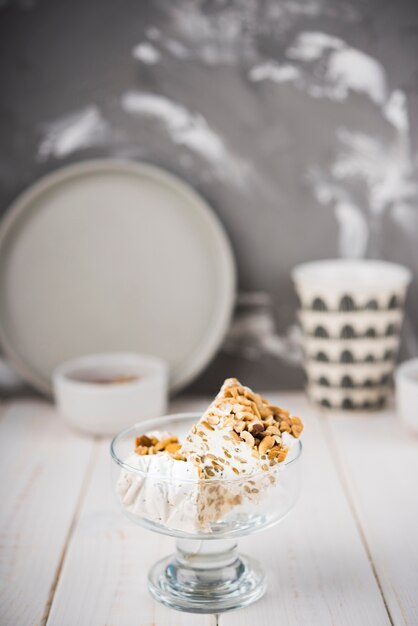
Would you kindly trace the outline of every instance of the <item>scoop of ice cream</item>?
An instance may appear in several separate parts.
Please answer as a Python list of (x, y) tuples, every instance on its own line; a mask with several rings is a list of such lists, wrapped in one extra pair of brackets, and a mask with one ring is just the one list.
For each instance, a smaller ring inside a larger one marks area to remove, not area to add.
[(126, 459), (125, 464), (130, 467), (122, 471), (117, 485), (117, 493), (124, 508), (130, 513), (169, 527), (180, 528), (186, 532), (196, 530), (198, 491), (198, 472), (196, 467), (192, 462), (175, 460), (167, 451), (152, 455), (140, 455), (133, 453)]

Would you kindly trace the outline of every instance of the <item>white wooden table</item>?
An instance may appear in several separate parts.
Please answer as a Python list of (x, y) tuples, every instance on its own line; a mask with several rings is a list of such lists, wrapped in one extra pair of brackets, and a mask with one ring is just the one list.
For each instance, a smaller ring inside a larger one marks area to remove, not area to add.
[[(292, 513), (277, 527), (240, 541), (242, 550), (259, 558), (270, 575), (267, 595), (252, 607), (219, 616), (200, 616), (174, 612), (155, 603), (147, 592), (146, 577), (151, 563), (173, 550), (173, 541), (130, 524), (117, 509), (111, 489), (108, 439), (89, 439), (70, 430), (58, 418), (52, 406), (39, 400), (19, 400), (3, 406), (0, 421), (0, 535), (0, 626), (46, 625), (51, 626), (255, 626), (350, 626), (418, 625), (418, 440), (401, 429), (392, 411), (366, 415), (322, 415), (299, 394), (270, 394), (266, 396), (305, 418), (302, 497)], [(201, 409), (207, 404), (206, 399), (174, 401), (172, 411)]]

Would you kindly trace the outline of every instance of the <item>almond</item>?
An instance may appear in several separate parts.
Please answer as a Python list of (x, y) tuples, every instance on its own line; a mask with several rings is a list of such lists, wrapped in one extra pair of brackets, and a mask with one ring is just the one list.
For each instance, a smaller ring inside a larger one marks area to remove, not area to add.
[(178, 452), (177, 452), (172, 455), (173, 457), (173, 459), (181, 461), (186, 461), (186, 457), (182, 454)]
[(247, 424), (243, 421), (237, 421), (234, 426), (234, 430), (236, 433), (240, 433), (245, 429), (246, 425)]
[(259, 409), (260, 414), (263, 419), (264, 419), (272, 415), (270, 408), (265, 405), (262, 405)]
[(303, 426), (302, 422), (299, 417), (292, 417), (291, 420), (292, 425), (291, 430), (292, 430), (292, 434), (297, 437), (300, 435), (303, 430)]
[(295, 425), (291, 427), (291, 433), (297, 438), (299, 437), (304, 427)]
[(267, 456), (269, 460), (271, 460), (275, 459), (279, 456), (280, 452), (280, 447), (276, 445), (271, 448), (272, 449), (268, 452)]
[(283, 462), (284, 461), (286, 457), (288, 452), (288, 448), (285, 446), (283, 446), (279, 453), (278, 460), (279, 462)]
[(274, 436), (268, 435), (267, 436), (263, 438), (259, 445), (258, 450), (260, 455), (263, 455), (274, 446), (275, 442)]
[(251, 401), (247, 395), (239, 395), (237, 398), (237, 400), (241, 405), (246, 406), (251, 406)]
[(239, 436), (235, 431), (231, 431), (231, 435), (232, 439), (238, 443), (241, 443), (241, 440)]
[(137, 446), (135, 449), (135, 453), (139, 455), (147, 455), (149, 452), (149, 448), (146, 446)]
[(256, 419), (261, 421), (262, 418), (261, 417), (258, 407), (256, 403), (253, 403), (252, 406), (253, 419), (256, 418)]
[(274, 415), (271, 415), (263, 419), (264, 424), (267, 426), (271, 426), (276, 424), (276, 422), (273, 416)]
[(280, 431), (277, 425), (276, 424), (274, 425), (268, 426), (266, 430), (265, 429), (265, 434), (276, 435), (280, 435)]
[(173, 443), (178, 443), (178, 437), (176, 436), (170, 436), (166, 438), (159, 441), (155, 446), (155, 451), (160, 451), (165, 450), (168, 444)]
[(236, 418), (239, 420), (243, 420), (250, 421), (254, 419), (254, 414), (248, 411), (242, 411), (236, 414)]

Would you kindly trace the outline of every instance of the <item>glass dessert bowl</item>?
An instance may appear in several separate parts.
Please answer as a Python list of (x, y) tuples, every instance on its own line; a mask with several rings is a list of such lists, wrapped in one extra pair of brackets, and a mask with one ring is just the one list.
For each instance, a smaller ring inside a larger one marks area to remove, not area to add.
[[(216, 613), (247, 606), (262, 596), (266, 587), (266, 577), (255, 559), (238, 554), (236, 539), (274, 525), (286, 516), (299, 496), (301, 443), (290, 432), (282, 433), (272, 417), (264, 421), (264, 433), (250, 416), (244, 426), (238, 426), (234, 414), (228, 415), (227, 419), (214, 417), (213, 404), (204, 415), (191, 413), (171, 415), (139, 423), (117, 435), (110, 444), (113, 462), (113, 482), (119, 504), (126, 516), (136, 524), (177, 539), (177, 553), (158, 561), (151, 569), (148, 579), (149, 590), (155, 599), (174, 609), (199, 613)], [(241, 433), (231, 432), (234, 428), (241, 429)], [(222, 411), (226, 403), (222, 397)]]

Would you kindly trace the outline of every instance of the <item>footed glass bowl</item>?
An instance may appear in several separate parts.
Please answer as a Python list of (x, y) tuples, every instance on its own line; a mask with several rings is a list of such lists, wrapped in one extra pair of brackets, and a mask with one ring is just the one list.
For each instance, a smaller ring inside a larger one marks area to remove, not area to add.
[(178, 610), (200, 613), (216, 613), (247, 606), (262, 596), (266, 587), (265, 576), (257, 561), (242, 555), (238, 556), (236, 538), (272, 526), (285, 517), (297, 500), (300, 487), (300, 459), (302, 444), (297, 441), (284, 462), (265, 471), (228, 480), (219, 478), (200, 480), (192, 474), (185, 476), (179, 460), (175, 472), (157, 473), (155, 469), (143, 470), (125, 460), (133, 453), (135, 436), (152, 431), (167, 431), (178, 436), (181, 443), (193, 425), (200, 419), (201, 415), (188, 413), (168, 416), (141, 422), (122, 432), (113, 439), (111, 445), (113, 487), (122, 510), (130, 520), (150, 530), (177, 538), (177, 553), (155, 563), (149, 574), (149, 589), (154, 598), (165, 605)]

